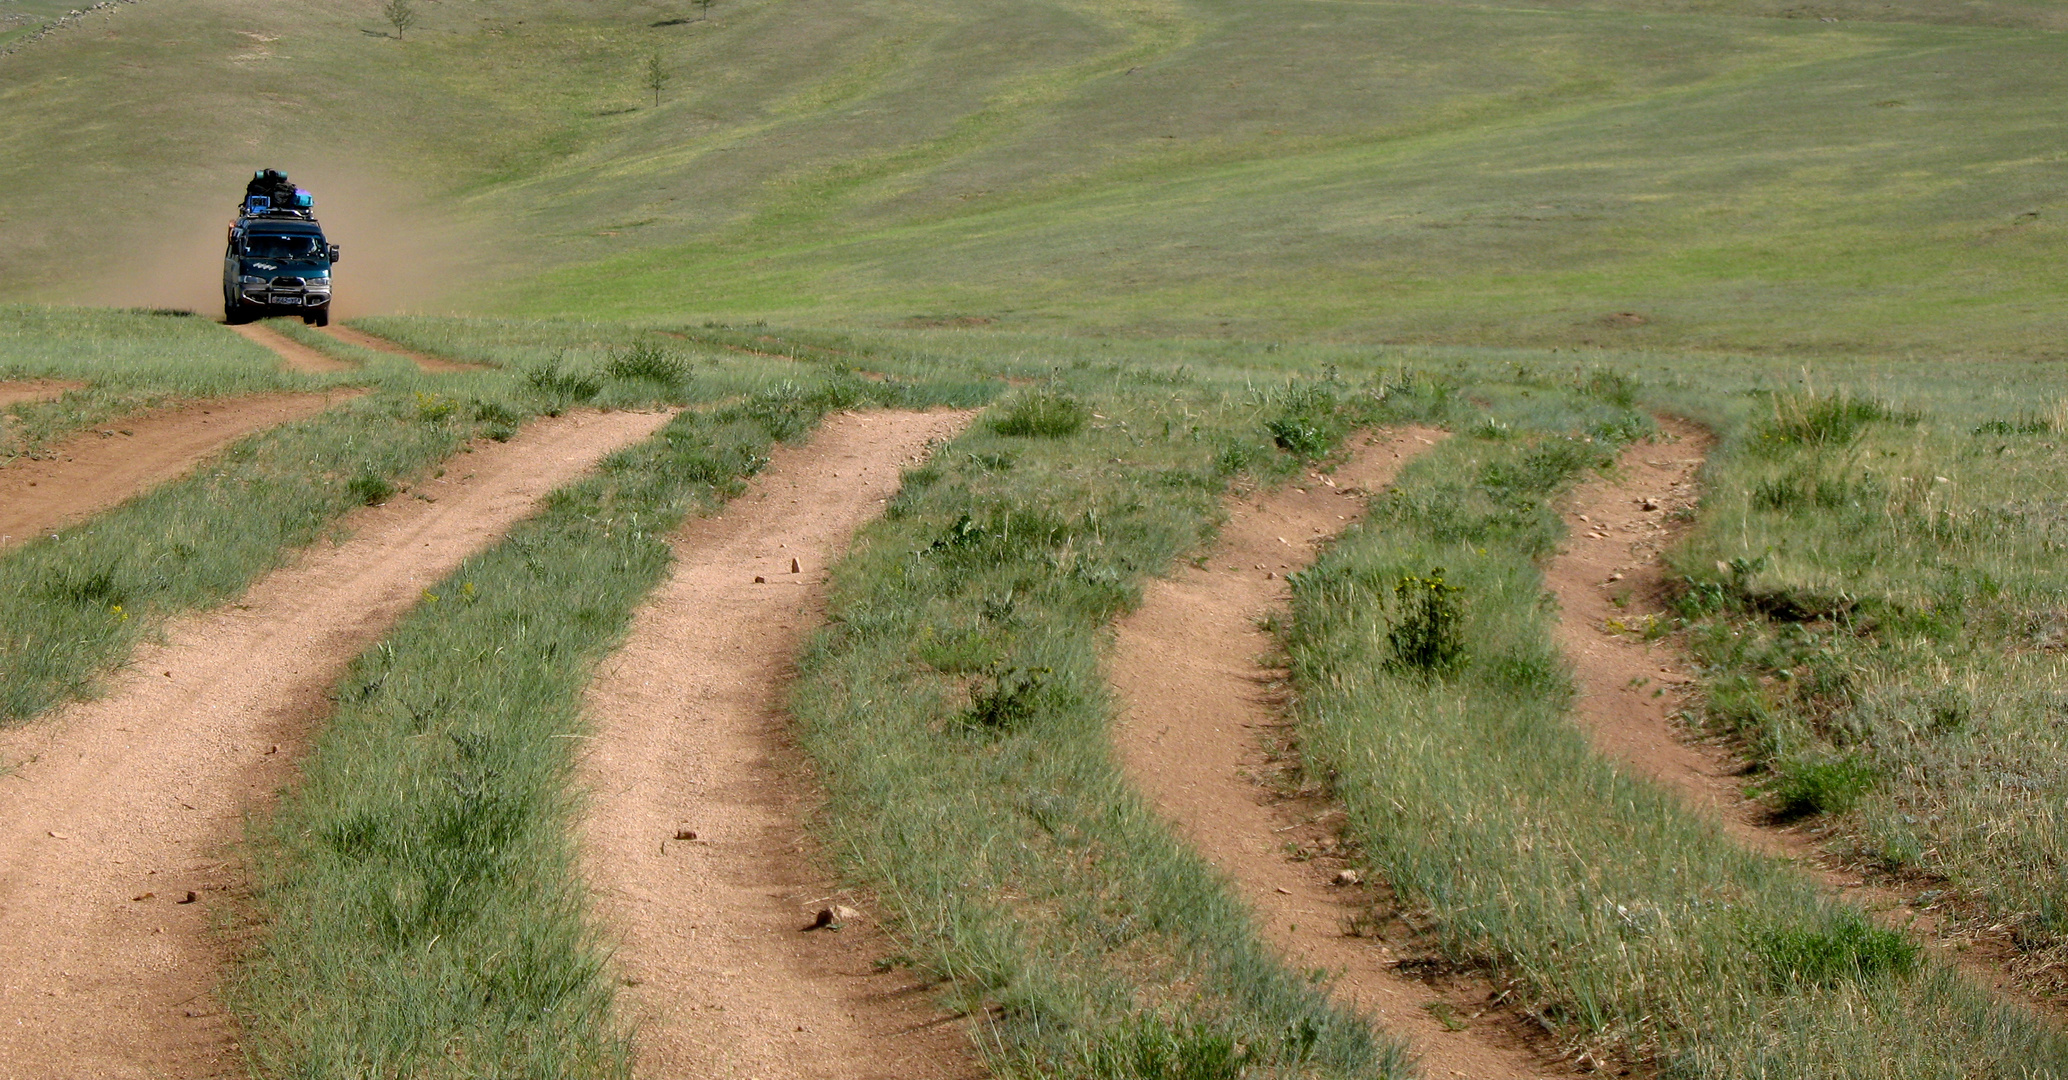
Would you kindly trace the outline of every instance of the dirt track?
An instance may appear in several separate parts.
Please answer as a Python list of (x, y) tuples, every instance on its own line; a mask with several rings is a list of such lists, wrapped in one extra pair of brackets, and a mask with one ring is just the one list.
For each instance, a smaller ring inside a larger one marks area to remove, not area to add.
[(447, 477), (415, 485), (434, 501), (403, 497), (346, 519), (354, 538), (338, 546), (320, 545), (264, 579), (230, 608), (174, 622), (163, 645), (144, 647), (103, 697), (1, 737), (0, 810), (0, 1038), (0, 1078), (187, 1078), (241, 1072), (233, 1028), (211, 995), (220, 970), (222, 941), (210, 932), (223, 894), (244, 880), (228, 859), (244, 818), (290, 778), (293, 758), (327, 709), (325, 693), (346, 663), (394, 623), (429, 584), (493, 541), (550, 490), (576, 477), (602, 455), (647, 436), (668, 418), (656, 413), (587, 413), (534, 423), (507, 444), (483, 443), (447, 463)]
[(1685, 660), (1666, 642), (1645, 643), (1634, 631), (1648, 614), (1659, 613), (1665, 585), (1658, 555), (1677, 531), (1670, 523), (1691, 513), (1699, 499), (1694, 479), (1712, 440), (1697, 427), (1664, 420), (1665, 440), (1636, 444), (1622, 452), (1614, 478), (1592, 478), (1578, 487), (1560, 504), (1570, 532), (1564, 546), (1545, 571), (1545, 587), (1559, 600), (1561, 615), (1553, 636), (1572, 664), (1579, 693), (1574, 714), (1599, 752), (1627, 763), (1680, 794), (1691, 806), (1721, 822), (1734, 839), (1770, 854), (1790, 854), (1789, 845), (1759, 822), (1760, 807), (1744, 797), (1734, 762), (1677, 738), (1670, 716), (1684, 705), (1690, 677), (1680, 670)]
[(270, 328), (255, 323), (228, 326), (233, 332), (276, 353), (290, 370), (308, 374), (322, 374), (360, 370), (357, 365), (338, 359), (294, 340)]
[(1662, 417), (1666, 441), (1634, 445), (1622, 453), (1615, 476), (1589, 480), (1563, 501), (1570, 539), (1546, 571), (1546, 586), (1559, 599), (1562, 615), (1555, 636), (1572, 665), (1579, 694), (1573, 714), (1597, 750), (1676, 791), (1693, 809), (1716, 820), (1731, 837), (1755, 850), (1791, 860), (1841, 898), (1870, 912), (1886, 925), (1915, 932), (1939, 958), (2000, 995), (2068, 1022), (2068, 1005), (2033, 995), (2013, 975), (2017, 948), (2003, 929), (1956, 939), (1943, 937), (1936, 917), (1908, 908), (1905, 893), (1838, 864), (1823, 852), (1813, 823), (1776, 824), (1760, 802), (1747, 797), (1742, 761), (1724, 746), (1694, 742), (1672, 720), (1693, 681), (1682, 655), (1668, 643), (1646, 643), (1629, 631), (1648, 615), (1662, 615), (1666, 585), (1659, 554), (1676, 532), (1669, 521), (1698, 504), (1696, 474), (1714, 440), (1697, 425)]
[(273, 394), (182, 404), (114, 420), (50, 447), (44, 460), (20, 460), (0, 469), (0, 548), (11, 546), (112, 507), (152, 487), (177, 478), (225, 446), (253, 432), (312, 415), (361, 393), (353, 389), (321, 394)]
[(593, 795), (583, 831), (584, 859), (639, 1033), (636, 1075), (645, 1078), (767, 1078), (771, 1080), (926, 1080), (980, 1075), (957, 1025), (937, 1023), (924, 991), (904, 971), (875, 972), (871, 962), (886, 951), (866, 920), (835, 931), (801, 932), (834, 889), (812, 866), (802, 822), (813, 794), (787, 736), (780, 698), (793, 653), (820, 616), (825, 570), (897, 487), (901, 471), (969, 422), (969, 413), (870, 413), (833, 418), (804, 448), (781, 448), (751, 488), (713, 517), (692, 522), (673, 539), (677, 563), (669, 580), (635, 619), (626, 648), (602, 666), (588, 701), (596, 731), (582, 770)]
[(1388, 485), (1403, 464), (1444, 436), (1439, 430), (1407, 429), (1360, 441), (1350, 461), (1329, 476), (1236, 504), (1203, 569), (1186, 566), (1148, 589), (1142, 606), (1118, 624), (1110, 679), (1126, 708), (1115, 736), (1127, 771), (1160, 811), (1225, 874), (1256, 913), (1263, 937), (1297, 969), (1341, 972), (1332, 986), (1336, 997), (1368, 1015), (1385, 1031), (1410, 1041), (1426, 1077), (1510, 1080), (1543, 1074), (1529, 1052), (1474, 1025), (1452, 1032), (1427, 1009), (1445, 996), (1392, 968), (1396, 958), (1371, 940), (1344, 936), (1341, 926), (1355, 908), (1312, 864), (1292, 862), (1282, 851), (1291, 822), (1248, 775), (1266, 756), (1255, 732), (1284, 722), (1258, 658), (1276, 649), (1272, 636), (1256, 627), (1258, 618), (1288, 603), (1284, 576), (1310, 563), (1321, 544), (1363, 513), (1362, 494)]
[(459, 372), (489, 370), (486, 365), (457, 362), (408, 349), (391, 341), (344, 326), (335, 325), (326, 327), (321, 331), (343, 342), (369, 349), (407, 358), (427, 372)]
[(8, 381), (0, 382), (0, 408), (23, 402), (53, 400), (72, 390), (85, 388), (85, 383), (62, 380), (36, 379), (38, 380)]

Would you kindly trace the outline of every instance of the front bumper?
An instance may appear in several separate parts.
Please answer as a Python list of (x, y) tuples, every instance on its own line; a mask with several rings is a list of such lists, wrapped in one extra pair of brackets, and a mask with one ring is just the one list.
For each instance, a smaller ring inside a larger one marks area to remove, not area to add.
[(253, 287), (241, 293), (242, 303), (254, 306), (279, 307), (318, 307), (328, 305), (331, 294), (327, 291), (284, 291), (261, 287)]

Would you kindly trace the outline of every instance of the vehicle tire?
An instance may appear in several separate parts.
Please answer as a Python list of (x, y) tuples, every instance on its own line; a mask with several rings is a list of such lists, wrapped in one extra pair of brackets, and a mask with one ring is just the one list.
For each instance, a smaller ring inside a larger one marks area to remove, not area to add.
[(319, 327), (326, 327), (329, 323), (329, 307), (325, 305), (314, 310), (312, 314), (305, 315), (305, 323)]
[(234, 299), (226, 297), (225, 302), (225, 323), (229, 325), (242, 325), (251, 322), (251, 316), (248, 306), (241, 303)]

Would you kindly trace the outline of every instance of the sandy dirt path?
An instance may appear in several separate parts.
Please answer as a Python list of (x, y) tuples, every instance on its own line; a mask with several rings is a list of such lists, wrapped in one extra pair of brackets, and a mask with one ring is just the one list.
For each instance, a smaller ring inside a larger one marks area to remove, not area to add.
[(1659, 419), (1666, 439), (1625, 449), (1612, 476), (1589, 479), (1561, 502), (1569, 539), (1546, 571), (1546, 587), (1559, 599), (1562, 615), (1554, 635), (1573, 667), (1579, 693), (1573, 714), (1597, 751), (1664, 785), (1749, 848), (1791, 860), (1842, 899), (1864, 909), (1886, 925), (1914, 932), (1943, 960), (2003, 996), (2068, 1022), (2068, 1006), (2031, 993), (2013, 974), (2019, 952), (2006, 931), (1949, 934), (1939, 915), (1908, 907), (1908, 892), (1845, 867), (1825, 854), (1815, 821), (1776, 823), (1761, 802), (1747, 797), (1743, 760), (1725, 746), (1697, 741), (1671, 717), (1685, 706), (1693, 681), (1684, 656), (1668, 641), (1648, 643), (1632, 631), (1646, 616), (1663, 616), (1667, 585), (1659, 553), (1677, 536), (1699, 502), (1697, 473), (1714, 439), (1698, 426), (1672, 418)]
[(391, 341), (346, 326), (332, 325), (320, 330), (338, 340), (365, 348), (407, 358), (426, 371), (446, 373), (488, 370), (488, 365), (458, 362), (412, 350)]
[(237, 334), (276, 353), (290, 370), (308, 374), (322, 374), (359, 370), (358, 365), (341, 360), (290, 338), (259, 323), (228, 326)]
[(595, 730), (582, 770), (592, 794), (583, 830), (584, 860), (600, 916), (614, 938), (628, 1014), (638, 1026), (637, 1077), (664, 1080), (926, 1080), (981, 1076), (958, 1025), (942, 1022), (908, 971), (874, 971), (885, 944), (864, 920), (833, 931), (802, 931), (837, 888), (813, 862), (802, 819), (815, 796), (790, 740), (780, 698), (796, 648), (822, 617), (824, 571), (897, 489), (901, 472), (969, 422), (968, 412), (871, 412), (832, 417), (806, 446), (780, 448), (746, 494), (677, 533), (673, 574), (634, 619), (627, 645), (600, 669), (588, 699)]
[(389, 629), (430, 585), (530, 512), (542, 496), (586, 471), (599, 457), (649, 435), (669, 418), (665, 413), (574, 414), (535, 423), (504, 445), (485, 441), (448, 461), (444, 478), (416, 483), (413, 495), (349, 516), (352, 539), (337, 546), (319, 543), (225, 609), (174, 621), (163, 644), (143, 648), (100, 700), (67, 707), (45, 721), (0, 734), (0, 964), (0, 1078), (190, 1078), (242, 1073), (234, 1028), (213, 997), (226, 942), (210, 929), (245, 876), (230, 862), (245, 814), (262, 808), (291, 775), (291, 763), (328, 707), (326, 693), (349, 660)]
[(1666, 586), (1659, 554), (1682, 530), (1700, 500), (1695, 476), (1713, 440), (1694, 425), (1662, 418), (1665, 439), (1626, 447), (1612, 477), (1594, 477), (1576, 487), (1559, 505), (1568, 527), (1567, 541), (1545, 571), (1545, 587), (1559, 600), (1561, 615), (1553, 636), (1573, 666), (1579, 694), (1574, 714), (1598, 752), (1624, 762), (1678, 793), (1695, 809), (1721, 822), (1734, 839), (1772, 855), (1793, 853), (1778, 831), (1763, 826), (1761, 806), (1744, 796), (1736, 762), (1679, 738), (1670, 717), (1684, 706), (1690, 681), (1678, 650), (1665, 641), (1645, 642), (1635, 631), (1647, 616), (1662, 613)]
[(55, 400), (71, 390), (84, 389), (87, 383), (63, 380), (37, 379), (33, 380), (0, 381), (0, 408), (24, 402)]
[(1237, 502), (1203, 568), (1183, 566), (1169, 579), (1152, 583), (1141, 607), (1118, 623), (1109, 676), (1125, 708), (1115, 736), (1127, 772), (1153, 803), (1233, 884), (1256, 913), (1263, 937), (1296, 969), (1341, 971), (1332, 988), (1337, 999), (1366, 1014), (1384, 1031), (1408, 1041), (1430, 1079), (1512, 1080), (1561, 1072), (1491, 1025), (1468, 1024), (1454, 1032), (1431, 1013), (1451, 1000), (1428, 984), (1396, 970), (1397, 957), (1374, 940), (1344, 935), (1345, 919), (1368, 908), (1355, 889), (1334, 888), (1321, 864), (1293, 862), (1285, 853), (1286, 834), (1303, 824), (1252, 779), (1270, 753), (1257, 736), (1286, 722), (1271, 684), (1283, 674), (1259, 666), (1278, 646), (1257, 620), (1291, 601), (1283, 577), (1311, 563), (1317, 549), (1364, 513), (1364, 496), (1388, 484), (1406, 462), (1445, 436), (1433, 429), (1403, 429), (1355, 439), (1352, 458), (1325, 479), (1313, 477), (1274, 493)]
[(363, 391), (341, 390), (322, 394), (270, 394), (181, 404), (115, 420), (63, 440), (39, 454), (39, 460), (22, 459), (0, 468), (0, 550), (111, 508), (146, 490), (179, 477), (228, 444), (259, 430), (310, 416)]

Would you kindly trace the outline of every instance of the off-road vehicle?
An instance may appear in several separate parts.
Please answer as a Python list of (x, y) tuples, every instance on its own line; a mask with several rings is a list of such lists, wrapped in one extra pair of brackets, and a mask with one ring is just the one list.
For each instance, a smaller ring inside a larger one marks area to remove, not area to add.
[(308, 325), (328, 325), (332, 290), (331, 270), (341, 254), (338, 245), (329, 243), (311, 209), (271, 207), (266, 197), (251, 197), (239, 206), (237, 218), (230, 225), (222, 275), (226, 323), (239, 324), (262, 318), (285, 315), (300, 316)]

